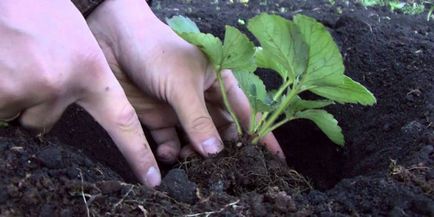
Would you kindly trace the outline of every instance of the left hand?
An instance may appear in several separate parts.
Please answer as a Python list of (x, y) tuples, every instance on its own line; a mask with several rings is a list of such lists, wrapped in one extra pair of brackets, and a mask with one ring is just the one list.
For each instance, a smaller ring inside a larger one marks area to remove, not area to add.
[[(224, 107), (215, 74), (207, 59), (198, 48), (188, 43), (175, 34), (172, 30), (155, 16), (144, 0), (107, 0), (88, 17), (87, 21), (91, 30), (97, 39), (112, 69), (125, 91), (130, 101), (135, 108), (141, 121), (149, 128), (154, 139), (158, 143), (157, 156), (165, 162), (173, 162), (191, 152), (188, 145), (181, 152), (181, 146), (175, 128), (179, 122), (188, 136), (195, 151), (205, 156), (219, 152), (223, 149), (220, 133), (225, 140), (235, 139), (236, 131), (230, 118)], [(248, 126), (250, 111), (248, 99), (238, 86), (235, 78), (231, 72), (227, 70), (222, 73), (230, 102), (244, 127)], [(280, 157), (285, 158), (274, 135), (268, 134), (262, 142), (274, 153), (278, 153)]]

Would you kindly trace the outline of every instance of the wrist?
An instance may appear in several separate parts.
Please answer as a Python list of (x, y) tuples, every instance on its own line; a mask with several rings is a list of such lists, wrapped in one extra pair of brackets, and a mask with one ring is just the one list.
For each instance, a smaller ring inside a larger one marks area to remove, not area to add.
[(96, 37), (103, 40), (112, 46), (113, 50), (120, 50), (115, 47), (126, 42), (137, 41), (133, 39), (142, 38), (146, 34), (153, 34), (149, 29), (157, 26), (166, 25), (158, 19), (147, 4), (145, 0), (106, 0), (91, 13), (87, 19), (88, 23)]

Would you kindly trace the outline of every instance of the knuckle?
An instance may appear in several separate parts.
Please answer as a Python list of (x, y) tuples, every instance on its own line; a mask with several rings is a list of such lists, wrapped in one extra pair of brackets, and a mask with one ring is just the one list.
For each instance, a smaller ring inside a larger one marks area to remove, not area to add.
[(85, 67), (85, 69), (83, 70), (78, 70), (89, 76), (96, 77), (100, 77), (101, 75), (104, 71), (107, 64), (104, 55), (100, 50), (95, 49), (88, 51), (84, 52), (79, 56), (81, 56), (80, 61), (81, 59), (81, 66)]
[(131, 105), (125, 105), (114, 117), (114, 122), (116, 125), (118, 127), (124, 130), (139, 129), (140, 123), (139, 123), (137, 115), (134, 109)]
[(56, 73), (51, 72), (53, 71), (48, 70), (48, 67), (46, 67), (42, 64), (38, 64), (39, 65), (35, 69), (39, 72), (37, 77), (37, 81), (35, 81), (39, 84), (42, 89), (42, 91), (48, 93), (48, 95), (53, 97), (58, 96), (62, 92), (63, 86), (61, 82), (61, 77)]
[(205, 116), (201, 116), (201, 117), (194, 118), (192, 122), (191, 121), (191, 125), (190, 129), (194, 132), (200, 133), (203, 132), (208, 132), (214, 129), (214, 125), (212, 119), (209, 117)]

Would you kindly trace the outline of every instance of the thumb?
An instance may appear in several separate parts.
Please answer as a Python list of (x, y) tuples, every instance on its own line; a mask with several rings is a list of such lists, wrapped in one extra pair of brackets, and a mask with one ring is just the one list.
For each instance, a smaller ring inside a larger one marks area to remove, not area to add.
[(176, 112), (179, 119), (193, 146), (198, 152), (204, 156), (208, 156), (211, 154), (215, 154), (219, 152), (224, 148), (217, 130), (209, 113), (206, 107), (203, 92), (199, 92), (200, 88), (196, 88), (192, 85), (188, 86), (184, 86), (182, 93), (178, 92), (170, 103)]

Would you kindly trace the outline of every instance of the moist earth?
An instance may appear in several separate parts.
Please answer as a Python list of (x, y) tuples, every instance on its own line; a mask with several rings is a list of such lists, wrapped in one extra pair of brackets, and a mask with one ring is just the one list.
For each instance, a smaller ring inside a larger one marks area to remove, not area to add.
[[(382, 7), (366, 8), (352, 1), (314, 1), (250, 0), (247, 5), (236, 1), (154, 0), (153, 9), (161, 19), (180, 14), (192, 18), (204, 32), (209, 32), (222, 37), (226, 23), (247, 31), (238, 19), (246, 20), (261, 12), (277, 13), (288, 18), (298, 13), (313, 16), (328, 27), (343, 54), (347, 75), (360, 82), (373, 92), (378, 100), (377, 106), (369, 107), (350, 105), (335, 105), (328, 110), (335, 115), (343, 129), (346, 139), (345, 148), (339, 148), (327, 139), (315, 125), (307, 121), (294, 121), (274, 132), (283, 148), (287, 159), (287, 166), (261, 147), (228, 143), (225, 151), (210, 159), (192, 158), (174, 165), (161, 165), (164, 175), (162, 185), (153, 191), (139, 185), (121, 156), (105, 132), (80, 108), (71, 106), (50, 134), (43, 137), (33, 135), (12, 123), (6, 128), (0, 129), (0, 216), (240, 216), (434, 216), (434, 171), (433, 167), (434, 153), (434, 21), (426, 21), (426, 14), (412, 16), (394, 13)], [(280, 83), (279, 78), (266, 71), (259, 72), (271, 89)]]

